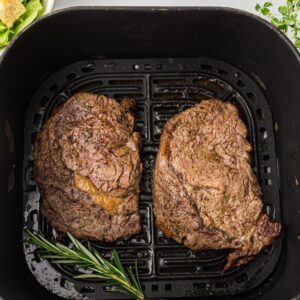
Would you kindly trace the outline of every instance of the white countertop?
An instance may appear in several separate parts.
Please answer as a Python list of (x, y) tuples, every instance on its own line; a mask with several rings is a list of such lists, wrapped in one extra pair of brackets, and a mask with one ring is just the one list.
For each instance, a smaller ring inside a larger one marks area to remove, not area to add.
[[(255, 13), (255, 5), (257, 2), (262, 3), (266, 1), (260, 0), (56, 0), (55, 9), (60, 9), (73, 6), (219, 6), (232, 7), (244, 10)], [(284, 2), (284, 0), (273, 0), (273, 3), (276, 5)]]

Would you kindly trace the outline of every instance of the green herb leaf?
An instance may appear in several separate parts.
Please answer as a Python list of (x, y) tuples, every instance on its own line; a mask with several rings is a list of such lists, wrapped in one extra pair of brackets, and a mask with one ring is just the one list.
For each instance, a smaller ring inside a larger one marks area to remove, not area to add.
[(102, 279), (108, 279), (106, 278), (108, 277), (99, 275), (91, 274), (82, 274), (80, 275), (74, 276), (74, 279), (93, 279), (97, 278)]
[(271, 20), (272, 24), (276, 26), (280, 25), (280, 22), (278, 18), (272, 18)]
[(285, 33), (287, 32), (288, 28), (287, 24), (283, 23), (282, 23), (277, 26), (277, 27)]
[(298, 50), (300, 50), (300, 39), (298, 39), (295, 41), (295, 45)]
[(259, 12), (260, 12), (261, 6), (257, 3), (255, 7), (255, 10)]
[(116, 250), (113, 250), (112, 255), (113, 258), (116, 266), (120, 271), (121, 273), (125, 275), (125, 279), (128, 280), (128, 278), (124, 268), (123, 267), (123, 266), (117, 253)]
[(264, 5), (264, 7), (271, 7), (273, 4), (270, 2), (266, 2)]
[(279, 6), (281, 7), (278, 7), (278, 11), (282, 14), (286, 14), (287, 12), (287, 7), (283, 6)]
[(272, 14), (269, 8), (273, 5), (271, 1), (266, 2), (262, 5), (258, 3), (256, 4), (255, 9), (262, 15), (268, 18), (274, 26), (275, 26), (290, 37), (293, 41), (296, 48), (300, 50), (299, 44), (300, 20), (299, 22), (300, 10), (300, 0), (285, 0), (285, 4), (278, 7), (278, 14)]
[(41, 234), (34, 234), (30, 231), (26, 231), (28, 238), (28, 242), (39, 247), (37, 248), (44, 251), (42, 257), (50, 260), (53, 264), (73, 264), (80, 272), (79, 267), (92, 273), (86, 274), (83, 270), (80, 275), (74, 276), (74, 278), (81, 279), (92, 278), (108, 280), (108, 285), (112, 286), (111, 291), (115, 292), (118, 291), (132, 296), (137, 299), (144, 300), (144, 297), (138, 276), (137, 267), (135, 264), (135, 275), (131, 268), (126, 272), (121, 262), (117, 252), (113, 250), (112, 255), (114, 264), (103, 258), (101, 256), (89, 243), (87, 248), (69, 233), (66, 234), (73, 245), (72, 249), (62, 244), (45, 239)]
[(290, 25), (294, 23), (294, 19), (289, 17), (286, 17), (284, 20), (285, 24)]
[(261, 9), (261, 13), (265, 16), (267, 16), (270, 12), (270, 10), (268, 8), (264, 7)]

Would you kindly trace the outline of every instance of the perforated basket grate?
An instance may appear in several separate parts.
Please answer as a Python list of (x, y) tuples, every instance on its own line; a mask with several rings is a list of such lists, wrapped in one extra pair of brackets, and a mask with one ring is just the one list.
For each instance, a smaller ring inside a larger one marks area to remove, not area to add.
[[(197, 297), (207, 295), (232, 295), (246, 292), (262, 283), (270, 274), (276, 265), (281, 251), (281, 238), (277, 240), (247, 265), (224, 272), (223, 268), (226, 262), (226, 251), (204, 251), (194, 252), (165, 237), (154, 225), (151, 195), (151, 181), (153, 165), (158, 148), (160, 135), (165, 122), (172, 116), (192, 106), (202, 99), (217, 98), (232, 102), (239, 108), (240, 114), (248, 129), (248, 137), (253, 147), (251, 165), (261, 184), (265, 209), (272, 220), (280, 221), (280, 210), (277, 167), (272, 117), (269, 105), (260, 89), (247, 75), (233, 66), (214, 60), (200, 58), (196, 59), (117, 60), (102, 60), (79, 62), (66, 67), (46, 79), (37, 89), (28, 109), (25, 130), (24, 183), (24, 226), (30, 229), (39, 230), (48, 238), (55, 238), (56, 234), (39, 211), (40, 198), (33, 176), (32, 146), (37, 132), (54, 108), (78, 91), (88, 91), (109, 96), (119, 100), (125, 97), (133, 97), (136, 101), (137, 130), (142, 134), (142, 149), (141, 153), (143, 165), (142, 190), (140, 197), (140, 211), (143, 221), (143, 231), (126, 241), (122, 241), (112, 244), (97, 242), (91, 242), (105, 257), (110, 258), (111, 249), (116, 248), (125, 265), (130, 265), (137, 259), (146, 298), (176, 298)], [(38, 253), (32, 253), (32, 246), (24, 245), (25, 257), (32, 272), (40, 283), (54, 293), (66, 298), (80, 299), (86, 296), (90, 299), (122, 299), (127, 297), (108, 292), (104, 282), (73, 280), (74, 270), (64, 266), (53, 266), (39, 257)]]

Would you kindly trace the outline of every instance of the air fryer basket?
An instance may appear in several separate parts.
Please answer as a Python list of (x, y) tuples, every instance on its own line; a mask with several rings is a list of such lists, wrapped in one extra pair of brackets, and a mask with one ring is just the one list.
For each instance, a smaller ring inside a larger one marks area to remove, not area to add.
[[(85, 295), (90, 299), (122, 299), (127, 297), (106, 292), (105, 282), (72, 280), (73, 269), (53, 266), (32, 253), (32, 246), (22, 245), (22, 227), (41, 231), (51, 239), (56, 234), (39, 212), (39, 197), (32, 173), (32, 146), (36, 133), (52, 110), (77, 91), (90, 91), (120, 99), (126, 96), (135, 97), (137, 105), (137, 127), (143, 137), (142, 158), (144, 167), (140, 208), (143, 219), (143, 231), (129, 240), (114, 244), (94, 243), (95, 247), (105, 256), (109, 257), (110, 250), (115, 247), (120, 253), (125, 265), (137, 258), (146, 296), (150, 298), (196, 298), (200, 296), (224, 299), (273, 299), (288, 299), (300, 294), (297, 281), (300, 271), (300, 260), (297, 254), (300, 249), (299, 211), (300, 141), (297, 137), (297, 129), (300, 125), (299, 85), (300, 65), (298, 53), (281, 34), (268, 24), (256, 17), (236, 10), (212, 8), (188, 9), (77, 8), (63, 11), (47, 17), (28, 29), (12, 43), (0, 62), (0, 137), (1, 143), (0, 162), (1, 177), (0, 186), (0, 235), (2, 242), (0, 246), (0, 296), (9, 299), (56, 299), (53, 293), (67, 298), (80, 299)], [(248, 127), (249, 137), (253, 147), (252, 165), (262, 187), (265, 210), (272, 219), (284, 222), (285, 234), (247, 265), (223, 273), (226, 251), (193, 252), (167, 239), (155, 228), (151, 199), (151, 173), (163, 124), (173, 115), (191, 106), (201, 99), (214, 97), (233, 102), (238, 106), (241, 116)]]
[[(32, 144), (38, 131), (51, 112), (61, 103), (79, 91), (87, 91), (110, 96), (119, 99), (126, 97), (135, 98), (137, 105), (137, 129), (142, 135), (142, 149), (141, 153), (144, 169), (142, 181), (142, 192), (140, 196), (140, 212), (143, 218), (143, 231), (129, 240), (111, 244), (93, 242), (94, 247), (105, 256), (109, 256), (113, 248), (117, 249), (126, 264), (132, 264), (137, 257), (146, 296), (150, 298), (170, 297), (175, 298), (185, 296), (198, 297), (204, 295), (231, 295), (246, 292), (266, 280), (277, 264), (281, 249), (281, 238), (278, 239), (252, 262), (246, 266), (233, 269), (224, 273), (223, 269), (226, 262), (226, 253), (222, 251), (206, 251), (194, 252), (164, 237), (162, 233), (154, 227), (151, 192), (151, 183), (152, 171), (163, 125), (173, 115), (204, 99), (216, 97), (233, 103), (238, 106), (241, 115), (248, 127), (249, 137), (254, 149), (252, 160), (253, 168), (261, 183), (265, 204), (265, 209), (270, 218), (280, 222), (280, 209), (276, 159), (273, 129), (273, 122), (269, 106), (263, 94), (254, 82), (240, 70), (218, 61), (201, 58), (193, 59), (112, 60), (102, 60), (84, 61), (67, 66), (45, 80), (38, 88), (29, 105), (25, 123), (24, 174), (24, 205), (25, 225), (32, 230), (40, 231), (50, 238), (55, 238), (55, 233), (39, 212), (40, 198), (33, 177)], [(105, 283), (71, 280), (75, 288), (70, 284), (70, 279), (77, 273), (66, 267), (55, 269), (39, 259), (38, 253), (33, 253), (33, 247), (25, 247), (26, 259), (33, 273), (41, 283), (54, 292), (66, 297), (72, 294), (76, 294), (75, 290), (100, 299), (114, 299), (115, 295), (106, 290)], [(70, 289), (65, 290), (66, 284)]]

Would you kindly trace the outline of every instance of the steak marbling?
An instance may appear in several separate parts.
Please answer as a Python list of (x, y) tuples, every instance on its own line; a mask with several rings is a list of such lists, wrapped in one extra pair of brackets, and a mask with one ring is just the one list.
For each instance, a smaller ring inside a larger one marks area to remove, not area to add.
[(260, 188), (251, 168), (249, 161), (251, 146), (246, 138), (247, 134), (246, 127), (239, 117), (235, 105), (217, 100), (205, 100), (199, 104), (171, 118), (164, 127), (161, 138), (159, 151), (156, 161), (153, 178), (153, 185), (154, 211), (158, 228), (162, 230), (166, 236), (172, 238), (193, 250), (214, 249), (231, 249), (225, 269), (248, 262), (275, 238), (281, 230), (281, 225), (270, 221), (268, 216), (262, 211), (263, 207)]
[(131, 111), (134, 105), (133, 101), (126, 99), (119, 103), (110, 98), (87, 93), (78, 93), (65, 102), (52, 114), (38, 134), (35, 142), (33, 154), (34, 158), (34, 173), (42, 198), (42, 211), (52, 226), (60, 232), (68, 231), (78, 238), (86, 238), (110, 242), (120, 239), (124, 239), (140, 231), (140, 219), (138, 208), (139, 187), (142, 167), (140, 161), (140, 135), (134, 131), (135, 118)]

